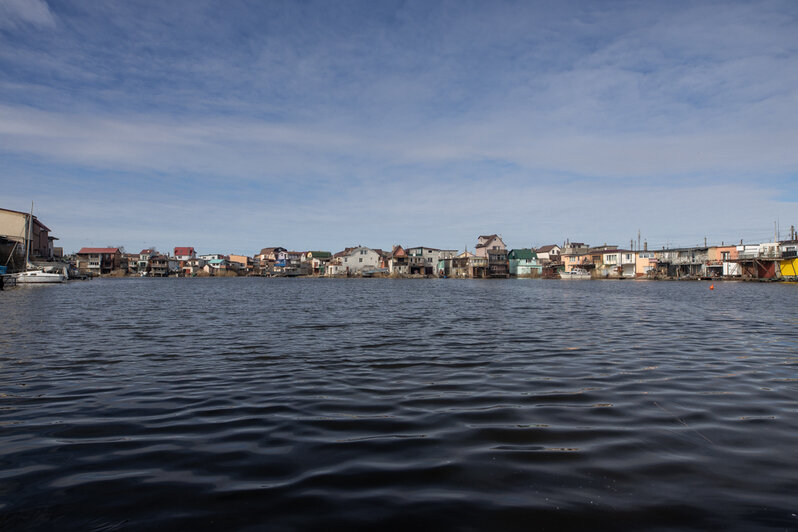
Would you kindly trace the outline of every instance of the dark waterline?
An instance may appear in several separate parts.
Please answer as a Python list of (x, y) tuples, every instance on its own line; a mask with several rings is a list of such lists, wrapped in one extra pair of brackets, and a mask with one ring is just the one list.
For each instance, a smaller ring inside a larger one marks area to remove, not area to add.
[(0, 529), (244, 529), (297, 530), (317, 529), (594, 530), (796, 530), (798, 524), (798, 285), (718, 283), (710, 293), (708, 283), (404, 280), (181, 279), (121, 279), (0, 291)]

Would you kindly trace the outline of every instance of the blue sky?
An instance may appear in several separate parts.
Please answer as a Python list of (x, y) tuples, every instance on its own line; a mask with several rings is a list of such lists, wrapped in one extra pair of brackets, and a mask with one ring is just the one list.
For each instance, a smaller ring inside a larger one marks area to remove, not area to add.
[(190, 244), (202, 252), (253, 252), (270, 245), (335, 251), (356, 244), (387, 248), (395, 244), (471, 249), (478, 235), (498, 232), (512, 248), (574, 241), (627, 244), (640, 231), (651, 246), (773, 239), (773, 222), (798, 225), (798, 2), (336, 2), (188, 1), (184, 2), (0, 0), (0, 206), (26, 211), (34, 200), (35, 211), (69, 252), (83, 246), (123, 245), (131, 252), (153, 244), (163, 250)]

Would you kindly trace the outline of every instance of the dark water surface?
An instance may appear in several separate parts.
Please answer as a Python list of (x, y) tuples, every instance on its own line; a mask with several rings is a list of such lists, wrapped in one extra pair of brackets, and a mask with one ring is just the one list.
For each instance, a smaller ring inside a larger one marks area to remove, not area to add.
[(797, 530), (798, 522), (798, 285), (719, 283), (710, 293), (708, 283), (404, 280), (177, 279), (121, 279), (0, 291), (0, 530), (216, 529), (303, 530), (313, 529), (574, 530)]

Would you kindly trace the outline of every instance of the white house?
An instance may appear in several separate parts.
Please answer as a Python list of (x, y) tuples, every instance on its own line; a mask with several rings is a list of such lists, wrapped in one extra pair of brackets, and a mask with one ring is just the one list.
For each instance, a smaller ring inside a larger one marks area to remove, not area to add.
[(349, 274), (358, 273), (365, 269), (374, 269), (380, 267), (381, 259), (381, 255), (372, 249), (362, 246), (351, 248), (347, 248), (342, 252), (335, 254), (335, 258), (339, 259), (343, 272)]
[(192, 247), (174, 247), (174, 258), (179, 261), (187, 261), (193, 259), (197, 257), (195, 249)]
[(606, 277), (616, 277), (633, 278), (637, 275), (635, 274), (636, 266), (636, 257), (635, 253), (629, 250), (620, 250), (609, 250), (602, 253), (602, 263), (599, 274)]
[(561, 257), (562, 251), (560, 246), (556, 245), (549, 245), (543, 246), (535, 250), (537, 254), (538, 260), (541, 262), (559, 262)]

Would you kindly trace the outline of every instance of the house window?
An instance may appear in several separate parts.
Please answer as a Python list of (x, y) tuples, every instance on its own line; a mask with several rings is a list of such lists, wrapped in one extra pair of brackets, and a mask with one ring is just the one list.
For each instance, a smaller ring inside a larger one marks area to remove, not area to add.
[(360, 258), (359, 261), (361, 263), (364, 261), (362, 260), (364, 259)]

